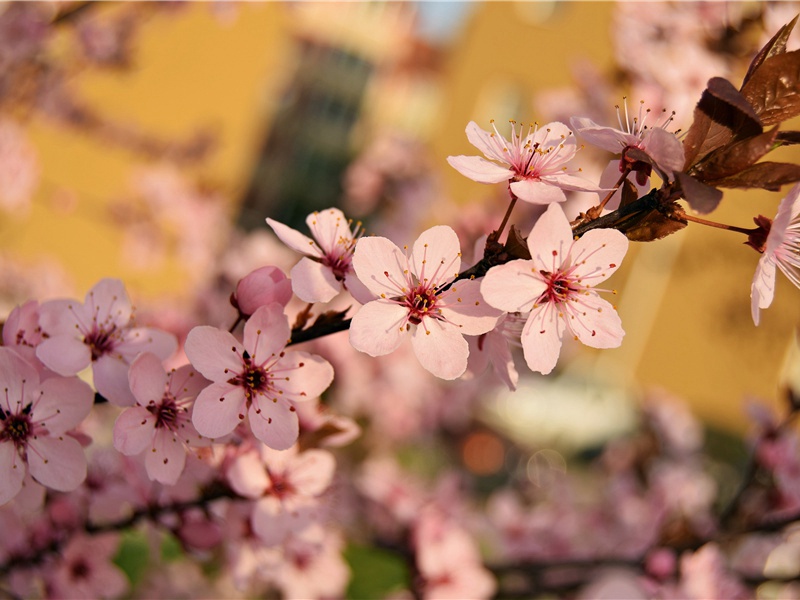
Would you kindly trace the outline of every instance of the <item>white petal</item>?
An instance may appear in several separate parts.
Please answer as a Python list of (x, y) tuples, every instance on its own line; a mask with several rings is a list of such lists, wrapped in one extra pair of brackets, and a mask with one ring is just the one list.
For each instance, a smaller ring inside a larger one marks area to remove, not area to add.
[(561, 207), (552, 203), (545, 212), (536, 222), (528, 238), (528, 247), (536, 268), (552, 273), (556, 272), (566, 258), (573, 242), (573, 236), (571, 227)]
[(381, 300), (377, 300), (368, 303), (361, 307), (352, 320), (349, 333), (349, 339), (352, 346), (358, 351), (367, 353), (371, 356), (382, 356), (393, 352), (400, 344), (406, 331), (405, 327), (408, 310), (402, 306), (392, 302)]
[(570, 262), (575, 267), (573, 272), (574, 276), (580, 278), (582, 284), (592, 286), (610, 277), (619, 267), (629, 247), (629, 242), (626, 236), (617, 230), (608, 228), (590, 230), (575, 242), (570, 253)]
[(545, 375), (550, 373), (557, 363), (562, 344), (563, 322), (558, 316), (558, 310), (553, 304), (548, 303), (532, 310), (523, 330), (521, 341), (527, 365), (532, 371), (541, 373)]
[(481, 287), (482, 281), (476, 280), (461, 280), (454, 283), (446, 294), (447, 305), (442, 310), (442, 315), (450, 322), (459, 326), (460, 333), (466, 335), (480, 335), (493, 329), (501, 312), (486, 302), (481, 294)]
[(751, 312), (754, 323), (757, 327), (760, 321), (760, 310), (768, 308), (771, 304), (774, 298), (776, 278), (776, 266), (771, 257), (765, 254), (760, 259), (757, 265), (753, 280), (751, 286)]
[(524, 179), (519, 181), (515, 181), (510, 184), (511, 191), (521, 200), (530, 203), (544, 205), (566, 201), (566, 196), (562, 190), (555, 185), (538, 180), (532, 179)]
[(508, 263), (491, 268), (481, 282), (481, 294), (490, 305), (507, 312), (529, 312), (539, 297), (546, 290), (547, 286), (533, 261), (527, 260), (515, 260)]
[(408, 276), (406, 272), (408, 268), (408, 262), (405, 255), (396, 245), (386, 238), (374, 236), (362, 238), (357, 242), (353, 258), (353, 267), (360, 281), (376, 296), (383, 294), (389, 298), (399, 296), (403, 293), (402, 288), (407, 285)]
[(455, 379), (462, 375), (466, 370), (469, 353), (469, 347), (467, 342), (454, 326), (426, 316), (421, 324), (416, 326), (412, 339), (412, 344), (416, 355), (421, 365), (435, 376), (447, 380)]
[(323, 256), (322, 251), (312, 239), (297, 231), (281, 223), (267, 217), (266, 222), (273, 230), (279, 239), (285, 244), (296, 251), (308, 256), (320, 258)]
[(481, 157), (473, 156), (460, 155), (447, 157), (447, 162), (460, 173), (470, 179), (479, 183), (492, 184), (510, 180), (515, 176), (515, 172), (512, 170), (489, 161)]
[(342, 283), (338, 281), (330, 268), (319, 262), (306, 258), (300, 260), (291, 270), (291, 277), (292, 289), (295, 295), (305, 302), (314, 303), (318, 302), (326, 303), (333, 299), (342, 289)]
[(420, 282), (427, 282), (434, 287), (454, 278), (459, 272), (461, 263), (460, 256), (460, 245), (457, 235), (453, 229), (448, 226), (440, 225), (424, 231), (414, 243), (410, 259), (413, 271), (417, 275)]
[(620, 318), (613, 306), (593, 292), (581, 295), (579, 301), (570, 303), (571, 310), (564, 310), (565, 318), (568, 327), (573, 335), (586, 345), (595, 348), (614, 348), (620, 345), (624, 336)]

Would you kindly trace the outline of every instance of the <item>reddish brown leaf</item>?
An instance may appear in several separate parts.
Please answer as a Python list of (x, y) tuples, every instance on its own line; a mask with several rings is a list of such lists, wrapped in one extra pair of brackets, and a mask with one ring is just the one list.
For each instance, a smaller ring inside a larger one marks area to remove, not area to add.
[(614, 227), (623, 233), (632, 241), (644, 242), (658, 240), (682, 229), (688, 224), (682, 216), (682, 210), (678, 204), (673, 202), (668, 206), (635, 214), (616, 223)]
[(734, 188), (760, 188), (775, 191), (779, 190), (782, 185), (800, 181), (800, 165), (765, 161), (756, 164), (734, 175), (718, 180), (705, 182), (717, 187)]
[(521, 259), (530, 260), (531, 257), (526, 240), (519, 231), (516, 226), (512, 225), (505, 243), (504, 248), (509, 255), (515, 259)]
[(767, 126), (779, 123), (800, 114), (800, 50), (775, 55), (766, 59), (742, 88), (742, 93), (758, 115), (763, 125)]
[(735, 138), (740, 139), (759, 135), (763, 130), (758, 117), (743, 96), (727, 80), (720, 78), (711, 78), (694, 111), (694, 120), (683, 141), (687, 171), (710, 153), (727, 144)]
[(800, 144), (800, 131), (780, 131), (776, 137), (776, 143), (783, 145), (791, 145)]
[(777, 127), (769, 131), (725, 146), (712, 153), (692, 169), (692, 175), (701, 181), (718, 180), (735, 174), (749, 167), (755, 163), (774, 147), (775, 141), (778, 131)]
[(687, 201), (692, 209), (700, 213), (706, 214), (712, 211), (717, 207), (723, 196), (723, 192), (696, 179), (688, 174), (676, 172), (675, 176), (681, 187), (683, 196)]
[(765, 60), (773, 56), (786, 52), (786, 43), (798, 19), (799, 14), (790, 22), (783, 26), (767, 43), (758, 53), (752, 61), (744, 78), (743, 87)]
[(626, 178), (623, 182), (620, 192), (620, 202), (619, 207), (621, 208), (630, 204), (638, 199), (638, 190), (632, 181)]

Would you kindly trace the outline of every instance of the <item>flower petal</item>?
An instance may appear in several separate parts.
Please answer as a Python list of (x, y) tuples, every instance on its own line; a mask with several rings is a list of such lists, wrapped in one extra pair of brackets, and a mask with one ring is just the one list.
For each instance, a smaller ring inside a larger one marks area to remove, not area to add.
[(558, 316), (558, 310), (551, 302), (533, 309), (524, 327), (521, 338), (525, 360), (531, 370), (545, 375), (550, 373), (557, 363), (561, 348), (564, 323)]
[(75, 377), (66, 378), (52, 377), (42, 382), (40, 389), (41, 395), (34, 405), (32, 416), (35, 421), (44, 423), (51, 435), (58, 435), (76, 427), (88, 416), (94, 404), (94, 391), (87, 383)]
[(421, 365), (434, 375), (442, 379), (451, 380), (455, 379), (462, 375), (466, 370), (469, 353), (469, 347), (467, 342), (455, 326), (426, 316), (421, 324), (416, 326), (412, 338), (412, 346)]
[(470, 121), (466, 127), (465, 132), (470, 143), (483, 153), (489, 158), (508, 164), (509, 162), (507, 155), (502, 151), (509, 146), (509, 141), (496, 133), (496, 129), (492, 132), (482, 129), (475, 121)]
[(123, 411), (116, 419), (113, 430), (113, 445), (120, 453), (130, 456), (136, 456), (152, 445), (153, 438), (155, 434), (156, 416), (141, 406), (134, 406)]
[(569, 122), (576, 134), (580, 136), (589, 144), (619, 155), (626, 146), (635, 146), (638, 141), (637, 137), (613, 128), (598, 125), (590, 119), (581, 117), (572, 117)]
[(566, 200), (566, 196), (560, 188), (553, 184), (534, 179), (524, 179), (519, 181), (515, 181), (510, 184), (511, 191), (521, 200), (534, 204), (539, 204), (543, 205), (562, 202)]
[(292, 284), (280, 268), (273, 266), (265, 266), (252, 271), (237, 283), (235, 295), (238, 306), (241, 312), (246, 315), (252, 315), (258, 307), (276, 302), (286, 307), (292, 296)]
[(250, 426), (255, 437), (271, 448), (278, 450), (284, 450), (290, 448), (297, 440), (299, 433), (299, 421), (296, 409), (286, 400), (278, 398), (273, 401), (263, 396), (258, 396), (253, 402), (249, 410)]
[(405, 254), (391, 241), (382, 237), (375, 236), (360, 238), (356, 245), (352, 265), (359, 279), (371, 292), (377, 296), (384, 294), (388, 297), (395, 297), (402, 294), (402, 287), (406, 285), (408, 264)]
[(130, 366), (128, 373), (129, 384), (136, 401), (142, 406), (146, 406), (151, 402), (161, 405), (166, 389), (168, 377), (159, 358), (151, 353), (143, 353), (136, 358)]
[(253, 499), (262, 497), (270, 486), (270, 480), (265, 470), (263, 462), (256, 452), (251, 451), (237, 456), (226, 473), (229, 482), (234, 491), (242, 496)]
[(129, 364), (121, 359), (109, 354), (105, 354), (92, 363), (93, 379), (95, 389), (111, 403), (117, 406), (130, 406), (136, 403), (136, 399), (131, 391), (128, 376)]
[(573, 242), (572, 229), (561, 207), (555, 204), (551, 204), (542, 216), (537, 220), (528, 238), (528, 247), (536, 269), (552, 273), (556, 272), (566, 258)]
[(285, 244), (294, 250), (308, 256), (322, 258), (324, 255), (318, 245), (310, 238), (300, 232), (270, 218), (266, 218), (266, 222), (273, 230), (279, 239)]
[(96, 323), (106, 329), (114, 325), (118, 327), (126, 327), (130, 322), (133, 310), (132, 304), (122, 281), (118, 279), (104, 278), (85, 294), (85, 307), (94, 318)]
[(536, 301), (548, 287), (533, 262), (528, 260), (515, 260), (508, 263), (491, 268), (481, 282), (481, 292), (487, 303), (501, 310), (508, 312), (529, 312)]
[(515, 176), (515, 172), (508, 168), (489, 161), (481, 157), (475, 156), (457, 155), (459, 156), (447, 156), (447, 162), (460, 173), (470, 179), (477, 182), (487, 184), (492, 184), (510, 180)]
[(306, 218), (306, 222), (314, 238), (324, 253), (330, 253), (345, 239), (346, 243), (353, 239), (349, 223), (343, 212), (337, 208), (330, 208), (320, 211), (315, 211)]
[(57, 437), (42, 436), (30, 440), (27, 453), (29, 469), (33, 478), (46, 487), (60, 491), (71, 491), (75, 489), (84, 481), (87, 471), (86, 460), (81, 446), (78, 441), (69, 436)]
[(595, 348), (615, 348), (621, 345), (625, 333), (621, 325), (621, 319), (612, 305), (592, 291), (580, 296), (580, 301), (571, 304), (572, 314), (565, 313), (567, 326), (573, 335), (585, 345)]
[(448, 321), (458, 326), (461, 334), (468, 335), (477, 335), (485, 333), (493, 329), (501, 312), (486, 302), (481, 294), (481, 287), (482, 281), (476, 280), (461, 280), (454, 283), (447, 292), (446, 304), (442, 309), (442, 315)]
[(0, 507), (12, 499), (20, 492), (27, 470), (24, 461), (20, 458), (14, 444), (11, 442), (5, 441), (0, 443)]
[(768, 308), (771, 304), (774, 298), (776, 279), (776, 265), (769, 255), (763, 254), (758, 263), (751, 286), (751, 313), (755, 325), (758, 326), (760, 321), (760, 310)]
[(198, 396), (193, 407), (192, 423), (199, 434), (212, 439), (224, 436), (232, 432), (245, 416), (245, 396), (243, 388), (224, 382), (219, 383), (213, 383), (202, 391)]
[(36, 356), (48, 368), (62, 376), (74, 376), (91, 364), (91, 352), (88, 346), (73, 335), (57, 335), (42, 341), (36, 348)]
[(7, 392), (0, 395), (0, 408), (11, 413), (16, 413), (30, 402), (34, 401), (39, 387), (39, 376), (33, 366), (19, 356), (16, 352), (9, 348), (0, 347), (0, 384)]
[(286, 378), (278, 378), (273, 381), (274, 386), (289, 400), (298, 401), (309, 400), (320, 396), (332, 383), (334, 375), (333, 368), (328, 361), (319, 356), (299, 351), (287, 353), (269, 370), (286, 373)]
[(211, 381), (227, 381), (231, 377), (230, 372), (237, 373), (242, 369), (241, 357), (244, 349), (239, 341), (231, 333), (209, 326), (197, 326), (190, 331), (185, 342), (185, 353), (196, 370)]
[(186, 458), (186, 450), (184, 446), (173, 432), (164, 428), (156, 430), (151, 450), (146, 453), (145, 466), (150, 479), (166, 485), (175, 485), (184, 469)]
[(629, 242), (626, 236), (617, 230), (608, 228), (590, 230), (574, 243), (569, 258), (573, 267), (573, 274), (580, 279), (583, 285), (592, 286), (610, 277), (618, 268), (628, 250)]
[[(274, 303), (267, 306), (259, 307), (244, 325), (243, 345), (249, 352), (255, 364), (261, 364), (272, 356), (276, 355), (284, 349), (290, 338), (291, 332), (287, 318), (280, 304)], [(238, 370), (242, 370), (240, 365)]]
[(357, 350), (373, 356), (382, 356), (393, 352), (402, 342), (408, 312), (406, 308), (396, 303), (382, 300), (375, 300), (362, 306), (352, 319), (349, 334), (350, 343)]
[(441, 225), (430, 228), (423, 232), (415, 242), (413, 246), (409, 261), (420, 282), (426, 282), (435, 287), (453, 278), (458, 275), (461, 263), (460, 254), (460, 244), (457, 235), (453, 229), (448, 226)]
[(650, 156), (658, 167), (668, 176), (672, 178), (674, 172), (683, 170), (685, 160), (685, 156), (682, 142), (673, 134), (660, 127), (654, 127), (646, 131), (639, 146), (643, 150)]
[(342, 283), (337, 280), (332, 270), (321, 263), (304, 257), (291, 269), (291, 285), (295, 295), (305, 302), (314, 303), (318, 302), (326, 303), (333, 299), (342, 289)]
[(331, 453), (324, 450), (312, 449), (301, 453), (292, 461), (288, 477), (296, 492), (305, 496), (318, 496), (328, 488), (332, 481), (336, 465), (336, 461)]

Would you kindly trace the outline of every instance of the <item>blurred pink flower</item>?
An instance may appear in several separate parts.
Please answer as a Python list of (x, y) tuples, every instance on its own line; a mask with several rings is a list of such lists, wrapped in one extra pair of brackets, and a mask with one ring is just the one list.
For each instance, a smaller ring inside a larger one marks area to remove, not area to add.
[(122, 282), (116, 279), (103, 279), (87, 293), (83, 304), (73, 300), (51, 300), (40, 305), (40, 324), (47, 337), (37, 346), (36, 356), (49, 368), (63, 376), (75, 375), (90, 365), (92, 366), (94, 386), (110, 403), (120, 406), (128, 406), (136, 403), (128, 383), (128, 368), (133, 359), (142, 352), (152, 352), (162, 359), (168, 359), (177, 349), (177, 341), (172, 334), (152, 328), (136, 327), (133, 322), (133, 307)]
[(70, 491), (78, 487), (86, 476), (86, 460), (80, 443), (65, 433), (79, 425), (88, 414), (93, 406), (94, 394), (89, 386), (77, 378), (51, 377), (41, 382), (37, 371), (11, 349), (0, 347), (0, 385), (6, 392), (0, 396), (0, 506), (19, 494), (27, 471), (42, 485), (60, 491)]
[(299, 424), (294, 403), (318, 397), (333, 381), (333, 370), (330, 364), (320, 357), (299, 351), (285, 352), (285, 347), (290, 338), (290, 328), (282, 306), (274, 303), (258, 308), (245, 324), (243, 344), (228, 332), (209, 326), (194, 327), (187, 337), (185, 351), (193, 366), (205, 377), (213, 382), (199, 394), (194, 406), (193, 423), (200, 434), (210, 438), (217, 438), (231, 433), (247, 414), (254, 436), (272, 448), (282, 450), (291, 447), (298, 438)]
[(509, 141), (499, 133), (492, 122), (493, 132), (484, 131), (472, 120), (467, 126), (466, 131), (469, 141), (494, 163), (478, 156), (448, 156), (448, 163), (463, 175), (480, 183), (497, 183), (510, 180), (510, 189), (519, 199), (535, 204), (547, 204), (555, 202), (563, 202), (566, 198), (563, 190), (580, 191), (600, 191), (590, 182), (569, 172), (565, 166), (575, 155), (578, 149), (571, 131), (563, 123), (553, 122), (539, 128), (538, 124), (530, 125), (527, 135), (522, 134), (523, 126), (518, 132), (515, 121), (511, 121), (511, 137)]
[(116, 449), (125, 455), (138, 455), (146, 450), (145, 465), (150, 479), (174, 486), (183, 471), (188, 446), (200, 445), (204, 442), (191, 423), (191, 410), (195, 397), (209, 382), (194, 371), (190, 364), (166, 374), (161, 361), (152, 353), (142, 353), (132, 363), (129, 372), (130, 386), (137, 403), (120, 414), (114, 425), (113, 442)]
[(119, 545), (119, 535), (114, 533), (97, 536), (74, 535), (60, 553), (56, 564), (46, 571), (49, 597), (58, 598), (118, 598), (128, 591), (129, 583), (123, 571), (114, 564), (113, 560)]
[(751, 310), (754, 323), (758, 326), (760, 318), (760, 310), (768, 308), (773, 301), (776, 281), (776, 267), (780, 269), (795, 286), (800, 287), (800, 184), (795, 184), (784, 199), (780, 203), (776, 217), (769, 227), (765, 248), (757, 266), (751, 287)]
[(329, 302), (344, 288), (352, 292), (354, 287), (358, 285), (351, 266), (354, 247), (359, 237), (360, 223), (351, 230), (351, 223), (339, 209), (331, 208), (318, 212), (314, 212), (307, 217), (306, 222), (314, 239), (270, 218), (265, 219), (267, 223), (283, 243), (305, 256), (292, 269), (290, 274), (294, 293), (305, 302)]
[(551, 205), (535, 224), (527, 240), (532, 260), (517, 260), (491, 268), (481, 283), (481, 291), (489, 304), (507, 312), (530, 312), (521, 337), (524, 355), (530, 369), (545, 374), (551, 372), (559, 357), (563, 335), (568, 332), (586, 345), (596, 348), (610, 348), (619, 346), (624, 335), (619, 317), (611, 304), (599, 297), (592, 285), (603, 281), (615, 272), (627, 252), (628, 240), (622, 233), (613, 229), (593, 229), (574, 241), (569, 223), (559, 205)]
[(260, 452), (248, 452), (237, 457), (228, 471), (227, 475), (233, 489), (242, 496), (256, 500), (252, 515), (252, 528), (266, 545), (278, 545), (307, 528), (314, 522), (318, 497), (330, 486), (336, 466), (334, 456), (327, 451), (314, 449), (300, 453), (294, 448), (282, 452), (263, 447)]
[(35, 148), (27, 138), (23, 129), (11, 120), (4, 118), (0, 120), (0, 207), (9, 212), (27, 212), (32, 196), (39, 182), (40, 168)]
[(359, 279), (377, 298), (361, 307), (354, 317), (350, 329), (350, 341), (354, 348), (371, 356), (381, 356), (394, 352), (402, 342), (406, 333), (410, 333), (415, 354), (421, 363), (429, 372), (443, 379), (456, 379), (466, 370), (469, 351), (464, 335), (479, 335), (493, 328), (500, 313), (482, 301), (479, 282), (471, 280), (456, 281), (445, 291), (441, 291), (459, 272), (461, 261), (460, 245), (456, 233), (448, 226), (436, 226), (422, 233), (409, 253), (407, 247), (402, 251), (388, 239), (381, 237), (362, 238), (357, 245), (353, 263)]

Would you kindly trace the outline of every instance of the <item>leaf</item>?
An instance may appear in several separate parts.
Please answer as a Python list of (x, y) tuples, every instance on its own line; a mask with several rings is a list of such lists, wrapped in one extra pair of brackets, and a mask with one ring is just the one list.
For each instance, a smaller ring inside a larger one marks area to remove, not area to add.
[(621, 192), (619, 207), (621, 208), (630, 204), (638, 199), (638, 191), (635, 185), (630, 179), (626, 178), (623, 182), (620, 191)]
[(514, 259), (519, 259), (530, 260), (531, 258), (527, 243), (515, 225), (512, 225), (511, 227), (504, 246), (505, 251)]
[(717, 207), (723, 196), (723, 192), (715, 187), (710, 186), (687, 174), (676, 171), (675, 176), (681, 187), (683, 196), (687, 201), (692, 209), (699, 213), (706, 214), (712, 211)]
[(777, 126), (771, 130), (755, 136), (724, 146), (711, 154), (692, 169), (692, 175), (701, 181), (718, 180), (735, 174), (751, 166), (773, 148), (778, 131)]
[(694, 120), (684, 139), (685, 162), (687, 171), (710, 153), (734, 140), (746, 138), (761, 134), (763, 129), (756, 113), (741, 93), (729, 82), (722, 78), (716, 77), (709, 80), (708, 85), (694, 111)]
[(776, 143), (780, 145), (791, 145), (800, 144), (800, 131), (780, 131), (776, 137)]
[(680, 216), (680, 206), (674, 203), (660, 209), (653, 209), (643, 213), (639, 213), (618, 224), (615, 228), (623, 233), (632, 241), (646, 242), (661, 239), (686, 227), (688, 222)]
[(788, 23), (783, 26), (779, 30), (756, 55), (751, 63), (743, 80), (743, 87), (766, 59), (786, 52), (786, 44), (791, 33), (800, 15), (797, 15)]
[(800, 165), (765, 161), (751, 166), (735, 175), (711, 182), (707, 182), (717, 187), (734, 188), (760, 188), (772, 191), (778, 191), (782, 185), (800, 181)]
[(763, 125), (767, 126), (779, 123), (800, 114), (800, 49), (768, 57), (742, 88), (742, 94), (752, 106)]

